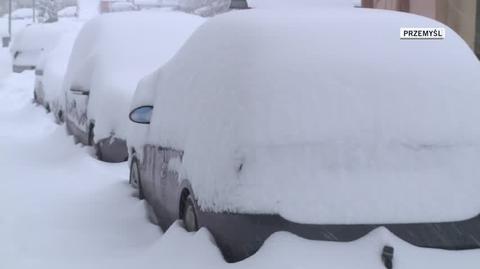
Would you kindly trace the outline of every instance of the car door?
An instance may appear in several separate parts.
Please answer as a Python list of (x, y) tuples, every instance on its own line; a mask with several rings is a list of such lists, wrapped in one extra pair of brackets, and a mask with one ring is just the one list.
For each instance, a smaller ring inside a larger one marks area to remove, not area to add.
[(69, 130), (76, 136), (80, 139), (82, 143), (87, 144), (89, 143), (89, 139), (88, 135), (89, 133), (90, 123), (87, 116), (87, 110), (89, 98), (89, 90), (72, 89), (68, 90), (66, 95), (67, 117), (67, 122)]
[(144, 145), (143, 156), (140, 166), (141, 174), (141, 184), (142, 190), (147, 199), (150, 203), (154, 203), (155, 198), (154, 179), (155, 175), (156, 159), (156, 146), (148, 145)]
[(163, 147), (157, 147), (157, 154), (156, 162), (158, 165), (155, 170), (156, 171), (155, 180), (155, 191), (158, 203), (165, 217), (165, 221), (167, 226), (176, 220), (178, 216), (179, 201), (178, 199), (180, 191), (179, 176), (177, 169), (180, 165), (183, 156), (183, 152), (174, 149)]

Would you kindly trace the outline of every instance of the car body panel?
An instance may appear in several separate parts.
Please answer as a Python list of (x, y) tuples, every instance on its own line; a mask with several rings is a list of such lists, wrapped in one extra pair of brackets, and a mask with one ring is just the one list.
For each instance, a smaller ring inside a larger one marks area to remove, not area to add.
[(81, 129), (67, 117), (68, 118), (65, 118), (66, 129), (68, 134), (73, 136), (75, 141), (84, 145), (89, 145), (89, 135), (87, 131), (82, 129)]
[(75, 136), (78, 141), (85, 145), (90, 145), (89, 136), (90, 129), (89, 131), (91, 121), (88, 119), (87, 112), (87, 108), (89, 96), (84, 94), (76, 94), (71, 91), (67, 91), (66, 96), (66, 111), (67, 109), (66, 118), (67, 128), (69, 129), (71, 134)]
[(45, 98), (45, 93), (43, 88), (42, 77), (43, 76), (36, 75), (35, 81), (34, 92), (34, 101), (43, 106), (46, 107)]
[[(400, 238), (416, 246), (430, 248), (453, 250), (473, 249), (480, 248), (480, 215), (468, 220), (453, 222), (427, 223), (383, 224), (305, 224), (292, 222), (276, 214), (251, 214), (220, 212), (214, 212), (202, 209), (197, 206), (198, 221), (200, 226), (208, 228), (227, 261), (234, 262), (244, 259), (254, 254), (268, 237), (274, 233), (282, 231), (290, 232), (306, 239), (327, 241), (346, 242), (357, 240), (380, 227), (384, 227)], [(181, 180), (171, 161), (175, 159), (182, 161), (183, 151), (150, 145), (144, 147), (144, 155), (142, 159), (136, 159), (139, 165), (142, 189), (148, 202), (152, 205), (160, 226), (166, 231), (180, 216), (180, 207), (182, 196), (182, 192), (186, 190), (195, 197), (194, 192), (187, 180)]]

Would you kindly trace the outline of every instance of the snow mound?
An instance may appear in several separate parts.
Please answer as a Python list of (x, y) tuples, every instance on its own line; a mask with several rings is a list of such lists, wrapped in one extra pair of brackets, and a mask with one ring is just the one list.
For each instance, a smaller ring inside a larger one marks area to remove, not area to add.
[(76, 27), (72, 27), (70, 31), (61, 37), (54, 49), (46, 53), (42, 56), (41, 65), (37, 65), (37, 69), (43, 70), (43, 79), (42, 77), (43, 88), (45, 95), (44, 97), (46, 102), (50, 104), (50, 108), (54, 111), (58, 111), (60, 110), (65, 111), (64, 107), (65, 105), (65, 93), (63, 90), (64, 79), (68, 65), (69, 60), (75, 40), (76, 40), (78, 33), (83, 25), (82, 23), (78, 23)]
[(63, 21), (58, 23), (38, 24), (33, 24), (26, 27), (17, 33), (14, 37), (9, 50), (14, 58), (14, 64), (19, 65), (31, 65), (35, 66), (40, 59), (41, 54), (49, 51), (54, 48), (56, 44), (63, 34), (70, 32), (76, 27), (76, 23), (72, 21)]

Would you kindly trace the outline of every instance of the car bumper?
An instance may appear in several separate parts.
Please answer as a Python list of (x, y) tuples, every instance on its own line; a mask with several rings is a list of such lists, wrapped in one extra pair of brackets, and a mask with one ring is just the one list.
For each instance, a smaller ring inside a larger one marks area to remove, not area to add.
[(20, 73), (27, 70), (34, 70), (35, 68), (35, 66), (27, 65), (13, 65), (12, 67), (12, 71), (16, 73)]
[(444, 249), (449, 250), (459, 250), (480, 248), (480, 216), (468, 220), (455, 222), (406, 224), (382, 224), (360, 225), (323, 225), (294, 223), (285, 219), (278, 215), (229, 214), (223, 213), (200, 212), (198, 217), (201, 226), (207, 227), (214, 237), (223, 254), (227, 261), (232, 262), (238, 261), (250, 256), (256, 252), (267, 238), (275, 232), (286, 231), (307, 239), (328, 241), (347, 242), (356, 240), (366, 235), (379, 227), (384, 227), (401, 239), (419, 247)]
[(97, 151), (100, 150), (99, 157), (103, 161), (116, 163), (119, 162), (127, 161), (128, 157), (128, 153), (127, 144), (125, 140), (113, 137), (108, 137), (110, 138), (105, 138), (98, 141), (96, 145)]

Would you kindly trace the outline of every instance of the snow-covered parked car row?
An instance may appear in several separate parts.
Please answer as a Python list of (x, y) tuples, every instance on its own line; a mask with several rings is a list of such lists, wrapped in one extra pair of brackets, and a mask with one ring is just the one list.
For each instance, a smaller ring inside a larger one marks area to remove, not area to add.
[(142, 77), (170, 59), (190, 35), (204, 20), (197, 16), (177, 12), (165, 11), (146, 11), (142, 12), (108, 14), (97, 18), (87, 23), (77, 38), (70, 60), (64, 83), (64, 89), (66, 93), (66, 125), (68, 132), (74, 136), (77, 141), (83, 144), (95, 146), (97, 155), (102, 160), (113, 162), (127, 161), (128, 157), (128, 152), (126, 144), (128, 114), (132, 97), (135, 91), (137, 84)]
[[(278, 231), (287, 231), (309, 239), (335, 241), (350, 241), (358, 239), (379, 227), (385, 227), (402, 239), (416, 246), (454, 250), (480, 248), (480, 187), (478, 162), (480, 155), (479, 62), (465, 43), (457, 34), (440, 23), (414, 15), (375, 10), (323, 7), (294, 10), (261, 8), (229, 12), (208, 19), (169, 10), (130, 12), (104, 15), (87, 22), (76, 38), (67, 37), (39, 64), (36, 99), (55, 111), (58, 121), (64, 120), (67, 131), (80, 143), (94, 146), (99, 159), (112, 162), (130, 161), (130, 182), (151, 205), (161, 227), (166, 229), (179, 218), (189, 232), (208, 227), (227, 261), (238, 261), (255, 253), (270, 235)], [(446, 27), (448, 39), (408, 41), (399, 39), (398, 30), (406, 25), (421, 27)], [(386, 240), (383, 254), (387, 265), (395, 253)], [(67, 71), (46, 77), (49, 66), (65, 66)]]
[(58, 123), (63, 123), (65, 115), (65, 92), (63, 91), (65, 74), (67, 69), (69, 60), (75, 40), (81, 28), (82, 24), (78, 23), (67, 32), (62, 35), (53, 49), (43, 53), (36, 66), (35, 73), (36, 77), (34, 91), (34, 101), (46, 108), (48, 112), (52, 112), (55, 118)]

